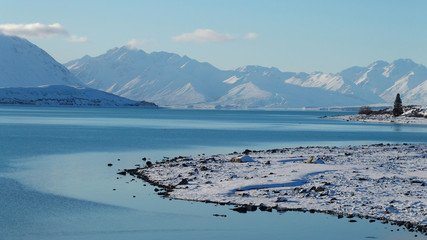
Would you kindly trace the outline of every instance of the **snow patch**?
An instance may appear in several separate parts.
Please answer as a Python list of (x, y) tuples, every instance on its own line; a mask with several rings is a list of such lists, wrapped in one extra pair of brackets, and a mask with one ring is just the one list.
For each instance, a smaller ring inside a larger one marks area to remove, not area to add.
[(223, 81), (225, 83), (230, 84), (234, 84), (242, 78), (235, 77), (237, 76), (233, 76)]

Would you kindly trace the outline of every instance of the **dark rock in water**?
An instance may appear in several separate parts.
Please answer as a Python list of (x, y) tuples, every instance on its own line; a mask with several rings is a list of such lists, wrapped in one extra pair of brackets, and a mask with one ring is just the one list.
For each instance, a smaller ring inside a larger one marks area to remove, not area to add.
[(108, 163), (108, 164), (106, 165), (110, 167), (114, 165), (112, 163)]
[(257, 209), (257, 207), (255, 206), (249, 205), (245, 208), (247, 208), (247, 211), (256, 211)]
[(218, 217), (227, 217), (227, 215), (223, 214), (213, 214), (213, 216)]
[(337, 216), (338, 218), (339, 219), (343, 218), (343, 215), (339, 215)]
[(116, 173), (120, 175), (126, 176), (126, 171), (122, 171), (120, 172)]
[(142, 161), (146, 161), (147, 159), (148, 158), (144, 157), (143, 156)]
[(168, 196), (168, 192), (164, 191), (162, 192), (161, 192), (156, 193), (160, 196)]
[(407, 222), (403, 225), (409, 230), (413, 228), (413, 224), (409, 222)]
[(153, 165), (151, 161), (148, 161), (147, 160), (146, 165), (148, 168), (152, 166)]
[(270, 207), (268, 207), (263, 204), (262, 203), (259, 207), (259, 210), (262, 211), (272, 212), (272, 208)]
[(373, 219), (372, 219), (368, 221), (371, 223), (377, 221)]
[(156, 188), (153, 190), (156, 192), (160, 191), (160, 189)]
[(354, 223), (352, 222), (357, 222), (357, 220), (352, 219), (347, 222), (351, 222)]
[(247, 208), (242, 206), (237, 207), (232, 209), (231, 210), (241, 213), (247, 213)]

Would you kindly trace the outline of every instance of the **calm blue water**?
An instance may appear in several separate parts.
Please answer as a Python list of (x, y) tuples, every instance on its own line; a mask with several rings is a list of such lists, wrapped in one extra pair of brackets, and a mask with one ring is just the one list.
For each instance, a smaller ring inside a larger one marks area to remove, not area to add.
[[(144, 186), (142, 181), (131, 181), (130, 176), (117, 179), (116, 170), (131, 167), (142, 162), (141, 157), (149, 157), (153, 162), (169, 156), (225, 153), (250, 149), (265, 149), (314, 145), (339, 145), (406, 142), (427, 142), (427, 126), (390, 125), (353, 123), (318, 118), (335, 113), (300, 111), (227, 111), (108, 109), (12, 107), (0, 107), (0, 239), (230, 239), (256, 239), (270, 237), (286, 239), (363, 239), (367, 238), (384, 239), (412, 239), (415, 235), (401, 228), (360, 220), (356, 223), (350, 223), (346, 220), (323, 214), (285, 213), (281, 214), (260, 212), (241, 214), (230, 211), (228, 206), (162, 199), (155, 194), (152, 186)], [(226, 218), (215, 218), (212, 214), (227, 214)], [(419, 233), (417, 239), (427, 239)], [(107, 167), (107, 163), (113, 163), (113, 167)]]

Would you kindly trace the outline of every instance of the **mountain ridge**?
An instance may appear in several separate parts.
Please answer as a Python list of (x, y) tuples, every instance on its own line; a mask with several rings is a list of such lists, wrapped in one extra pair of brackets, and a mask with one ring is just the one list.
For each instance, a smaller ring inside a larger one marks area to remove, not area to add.
[(86, 86), (81, 82), (62, 65), (55, 60), (47, 53), (43, 50), (25, 39), (6, 35), (0, 34), (0, 87), (27, 87), (45, 85), (58, 85), (63, 84), (77, 86)]
[(59, 63), (43, 50), (25, 39), (17, 37), (0, 34), (0, 104), (14, 105), (18, 104), (25, 105), (50, 106), (105, 106), (116, 107), (132, 106), (155, 107), (151, 104), (143, 101), (137, 101), (131, 100), (98, 90), (89, 88), (72, 74), (66, 67)]
[[(253, 65), (244, 66), (231, 70), (221, 70), (208, 63), (199, 62), (186, 56), (180, 56), (174, 53), (160, 52), (147, 53), (142, 50), (124, 47), (110, 49), (105, 53), (95, 57), (86, 57), (63, 64), (82, 81), (92, 87), (136, 100), (143, 98), (165, 106), (173, 107), (220, 108), (264, 108), (274, 106), (281, 108), (288, 108), (312, 106), (325, 107), (327, 103), (331, 106), (350, 106), (372, 104), (390, 104), (399, 90), (406, 103), (425, 104), (427, 100), (426, 90), (427, 68), (408, 59), (399, 59), (390, 63), (383, 61), (377, 61), (365, 67), (354, 66), (337, 73), (330, 73), (316, 72), (312, 73), (296, 72), (283, 72), (274, 67), (265, 67)], [(247, 95), (241, 94), (237, 89), (244, 90)], [(248, 99), (248, 95), (253, 95), (252, 99)], [(410, 75), (413, 70), (414, 74)]]
[(158, 108), (155, 104), (143, 101), (138, 102), (117, 96), (113, 94), (89, 88), (81, 87), (76, 87), (61, 85), (45, 85), (47, 86), (29, 87), (22, 87), (0, 88), (0, 105), (22, 105), (45, 106), (60, 106), (107, 107), (143, 107)]

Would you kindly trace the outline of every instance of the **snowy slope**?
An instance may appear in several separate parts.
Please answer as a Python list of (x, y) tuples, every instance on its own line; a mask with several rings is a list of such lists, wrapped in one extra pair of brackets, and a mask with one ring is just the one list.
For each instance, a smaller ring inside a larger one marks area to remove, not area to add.
[(422, 105), (427, 103), (426, 87), (427, 83), (427, 67), (415, 63), (409, 59), (399, 59), (390, 63), (383, 61), (378, 61), (373, 63), (366, 67), (353, 67), (345, 70), (337, 74), (312, 74), (304, 78), (292, 78), (285, 81), (296, 85), (307, 87), (320, 87), (329, 90), (345, 93), (351, 93), (362, 98), (373, 101), (379, 97), (389, 104), (393, 102), (397, 93), (401, 94), (404, 103), (409, 104), (418, 104)]
[[(162, 106), (208, 108), (290, 108), (310, 106), (330, 106), (361, 105), (382, 102), (382, 99), (377, 96), (365, 98), (346, 93), (336, 92), (335, 80), (327, 83), (328, 89), (323, 89), (319, 87), (299, 86), (285, 81), (291, 78), (310, 77), (310, 74), (300, 74), (289, 72), (282, 72), (275, 68), (268, 68), (257, 66), (245, 66), (232, 71), (226, 71), (220, 70), (207, 63), (201, 63), (186, 56), (182, 57), (172, 53), (160, 52), (146, 53), (141, 50), (130, 49), (125, 47), (108, 50), (105, 54), (95, 57), (86, 56), (65, 64), (69, 70), (75, 74), (80, 80), (89, 86), (135, 100), (143, 99), (155, 102)], [(312, 78), (327, 78), (320, 75)]]
[(87, 56), (83, 58), (70, 62), (66, 64), (69, 70), (90, 87), (106, 91), (135, 100), (145, 99), (150, 101), (154, 101), (160, 105), (191, 104), (213, 100), (225, 93), (225, 89), (218, 89), (221, 80), (226, 78), (228, 74), (217, 69), (210, 64), (198, 62), (187, 57), (180, 57), (179, 55), (162, 52), (156, 52), (148, 54), (141, 50), (130, 49), (126, 47), (122, 47), (109, 50), (108, 52), (100, 56), (91, 58)]
[(85, 106), (108, 107), (142, 106), (145, 107), (157, 107), (154, 104), (145, 102), (139, 102), (131, 100), (108, 93), (89, 88), (79, 87), (75, 87), (60, 85), (50, 85), (52, 86), (28, 87), (6, 88), (0, 88), (0, 104), (17, 105), (57, 106)]
[(23, 104), (53, 106), (67, 106), (71, 105), (76, 106), (155, 106), (145, 102), (131, 100), (94, 89), (86, 88), (84, 83), (80, 82), (69, 70), (59, 63), (54, 60), (50, 55), (35, 45), (24, 39), (0, 34), (0, 104)]
[(0, 87), (33, 87), (43, 85), (60, 85), (85, 86), (78, 79), (63, 66), (57, 62), (48, 54), (46, 52), (35, 45), (24, 39), (16, 37), (7, 36), (0, 34)]

